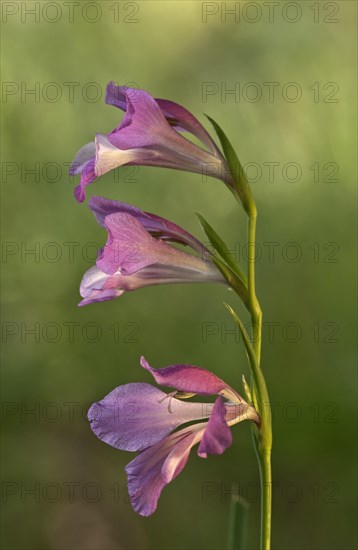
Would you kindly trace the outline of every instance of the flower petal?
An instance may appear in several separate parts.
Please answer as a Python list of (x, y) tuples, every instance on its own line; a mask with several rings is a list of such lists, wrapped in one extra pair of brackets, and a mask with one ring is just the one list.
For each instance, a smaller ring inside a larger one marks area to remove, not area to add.
[(82, 168), (81, 177), (79, 185), (75, 187), (74, 194), (78, 202), (84, 202), (86, 195), (86, 189), (87, 185), (94, 181), (97, 177), (95, 171), (95, 159), (90, 159)]
[(180, 391), (189, 392), (204, 395), (208, 395), (221, 394), (228, 398), (236, 402), (245, 402), (228, 384), (211, 372), (200, 367), (186, 364), (178, 364), (159, 369), (155, 369), (150, 366), (144, 357), (141, 357), (140, 363), (142, 367), (149, 371), (152, 375), (157, 383), (164, 386), (175, 388)]
[(196, 137), (215, 155), (221, 157), (222, 156), (214, 141), (204, 127), (193, 114), (181, 105), (169, 100), (161, 99), (155, 99), (170, 124), (178, 131), (187, 131), (191, 133)]
[(153, 386), (143, 383), (131, 383), (117, 387), (102, 400), (92, 405), (88, 412), (88, 418), (91, 424), (91, 428), (98, 438), (110, 445), (118, 449), (130, 451), (138, 451), (154, 445), (165, 438), (172, 431), (183, 424), (209, 417), (208, 410), (205, 404), (184, 402), (176, 399)]
[(96, 302), (100, 302), (110, 300), (120, 296), (124, 293), (124, 290), (119, 283), (117, 275), (109, 276), (98, 269), (96, 265), (88, 270), (83, 277), (80, 287), (80, 293), (83, 299), (78, 306), (84, 306)]
[(106, 93), (105, 102), (118, 108), (125, 111), (127, 106), (127, 91), (133, 89), (126, 86), (120, 86), (116, 85), (114, 81), (110, 81), (107, 85), (106, 89)]
[(96, 147), (96, 154), (95, 171), (97, 178), (112, 170), (125, 165), (135, 164), (138, 165), (151, 163), (153, 155), (151, 151), (144, 148), (136, 147), (119, 148), (110, 141), (108, 136), (101, 134), (97, 134), (95, 139)]
[(209, 280), (223, 280), (221, 274), (211, 261), (204, 260), (170, 246), (161, 240), (153, 238), (140, 222), (133, 216), (123, 213), (109, 214), (105, 219), (105, 224), (108, 231), (108, 240), (106, 246), (99, 256), (96, 263), (99, 269), (110, 275), (119, 271), (124, 275), (130, 275), (139, 271), (146, 266), (161, 265), (186, 270)]
[(149, 516), (156, 510), (158, 500), (163, 489), (167, 483), (177, 477), (183, 469), (188, 459), (191, 448), (199, 442), (206, 427), (207, 423), (200, 423), (185, 428), (168, 436), (165, 440), (143, 451), (132, 461), (127, 465), (126, 470), (128, 478), (128, 490), (132, 505), (135, 511), (144, 516)]
[(209, 256), (209, 252), (205, 246), (192, 235), (179, 226), (169, 220), (148, 212), (146, 212), (132, 205), (118, 201), (110, 200), (103, 197), (94, 196), (89, 201), (89, 206), (93, 212), (99, 224), (105, 228), (105, 216), (115, 213), (126, 213), (131, 215), (139, 221), (147, 231), (158, 236), (162, 239), (167, 239), (190, 246), (197, 251), (203, 256), (205, 251)]
[(175, 133), (166, 120), (161, 110), (155, 100), (148, 92), (138, 89), (130, 89), (130, 93), (126, 89), (126, 96), (127, 104), (124, 118), (118, 128), (108, 135), (109, 141), (119, 149), (127, 149), (147, 147), (157, 143), (164, 143), (166, 139), (175, 137)]
[(199, 446), (198, 455), (203, 458), (207, 458), (207, 454), (221, 454), (232, 444), (232, 434), (226, 420), (227, 410), (221, 397), (218, 397), (215, 402), (213, 410)]
[(69, 171), (70, 175), (74, 175), (82, 173), (84, 166), (91, 160), (95, 158), (96, 147), (94, 142), (90, 142), (82, 147), (78, 152), (70, 167)]
[(106, 273), (111, 275), (120, 270), (123, 275), (129, 275), (135, 273), (145, 266), (156, 263), (156, 242), (137, 219), (128, 214), (117, 213), (108, 215), (105, 219), (105, 224), (108, 231), (108, 240), (96, 263), (99, 269)]
[(85, 273), (80, 286), (80, 294), (85, 299), (80, 302), (79, 306), (84, 306), (94, 302), (99, 302), (113, 299), (120, 296), (126, 291), (132, 291), (149, 286), (181, 283), (179, 284), (212, 282), (225, 283), (225, 281), (218, 273), (211, 276), (175, 266), (154, 265), (145, 267), (138, 272), (127, 276), (123, 275), (119, 272), (109, 275), (100, 270), (97, 266), (94, 266)]
[[(178, 131), (188, 131), (198, 138), (214, 155), (220, 155), (217, 146), (203, 126), (193, 114), (181, 105), (169, 100), (156, 98), (155, 100), (169, 124)], [(118, 86), (112, 81), (107, 85), (106, 96), (106, 103), (113, 105), (125, 111), (127, 107), (127, 96), (133, 95), (133, 88), (122, 86)]]
[[(157, 166), (190, 171), (208, 175), (221, 179), (226, 170), (224, 158), (220, 155), (208, 152), (182, 136), (169, 124), (157, 102), (150, 94), (143, 90), (125, 88), (124, 92), (126, 99), (126, 108), (125, 115), (120, 125), (107, 136), (108, 141), (119, 150), (117, 166), (127, 163), (122, 159), (124, 149), (139, 156), (131, 160), (131, 164), (137, 164)], [(99, 149), (97, 152), (96, 165), (102, 168), (103, 154)], [(114, 151), (111, 157), (112, 165), (117, 162)], [(122, 105), (122, 98), (118, 104)]]

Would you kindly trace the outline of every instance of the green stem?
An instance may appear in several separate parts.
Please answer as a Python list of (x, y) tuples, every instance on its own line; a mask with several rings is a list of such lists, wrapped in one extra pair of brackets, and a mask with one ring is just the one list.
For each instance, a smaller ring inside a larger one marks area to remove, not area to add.
[(259, 462), (261, 491), (261, 542), (260, 546), (261, 550), (270, 550), (271, 540), (271, 519), (272, 497), (271, 460), (272, 434), (270, 403), (266, 383), (260, 365), (262, 333), (262, 312), (256, 296), (255, 285), (255, 252), (257, 211), (253, 200), (251, 200), (250, 205), (248, 225), (248, 287), (253, 337), (253, 344), (252, 348), (254, 357), (249, 357), (254, 377), (254, 382), (253, 390), (256, 396), (259, 407), (259, 411), (261, 418), (261, 424), (258, 441), (255, 432), (253, 436), (256, 441), (255, 445)]

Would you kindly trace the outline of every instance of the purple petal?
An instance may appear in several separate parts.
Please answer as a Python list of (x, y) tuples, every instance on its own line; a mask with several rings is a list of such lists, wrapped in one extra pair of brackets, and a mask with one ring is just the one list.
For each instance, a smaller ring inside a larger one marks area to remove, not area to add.
[(94, 142), (90, 142), (81, 148), (78, 152), (70, 167), (69, 171), (70, 175), (81, 174), (83, 169), (87, 163), (95, 158), (96, 147)]
[(135, 89), (131, 89), (130, 93), (126, 92), (127, 105), (124, 117), (121, 123), (108, 137), (109, 141), (119, 149), (130, 149), (140, 147), (147, 147), (166, 139), (171, 138), (176, 135), (167, 122), (160, 108), (152, 96), (144, 90)]
[(122, 276), (113, 275), (115, 276), (109, 276), (101, 271), (95, 266), (94, 266), (88, 270), (83, 277), (80, 287), (80, 293), (83, 299), (79, 305), (84, 306), (96, 302), (100, 302), (110, 300), (120, 296), (124, 293), (125, 290), (120, 283), (119, 280)]
[(102, 227), (106, 227), (105, 222), (106, 216), (116, 213), (124, 213), (129, 214), (134, 217), (148, 230), (145, 224), (149, 222), (151, 217), (138, 208), (132, 205), (118, 201), (112, 200), (102, 197), (96, 196), (92, 196), (88, 203), (89, 206), (95, 216), (97, 221)]
[(106, 246), (99, 256), (96, 263), (100, 270), (111, 275), (119, 271), (123, 275), (130, 275), (138, 272), (148, 266), (166, 266), (172, 269), (184, 270), (191, 274), (194, 280), (198, 276), (205, 280), (223, 280), (222, 276), (212, 262), (204, 260), (170, 246), (160, 239), (154, 239), (139, 221), (134, 217), (128, 214), (116, 213), (107, 216), (104, 221), (108, 231), (108, 240)]
[(221, 397), (218, 397), (215, 402), (213, 410), (199, 446), (198, 455), (203, 458), (207, 458), (207, 454), (221, 454), (232, 444), (232, 434), (226, 420), (227, 410)]
[[(106, 137), (102, 135), (102, 139), (107, 139), (102, 148), (97, 147), (96, 169), (103, 173), (109, 170), (109, 163), (114, 167), (128, 163), (166, 167), (206, 174), (221, 179), (226, 170), (223, 159), (204, 150), (182, 136), (171, 127), (159, 106), (153, 97), (145, 91), (136, 89), (123, 89), (127, 99), (125, 115), (120, 125)], [(132, 156), (126, 160), (125, 152)], [(114, 148), (118, 149), (117, 156)], [(122, 100), (118, 103), (122, 104)]]
[(95, 266), (91, 268), (85, 273), (80, 286), (80, 294), (84, 299), (80, 302), (79, 306), (84, 306), (91, 303), (104, 301), (113, 299), (120, 296), (126, 291), (132, 291), (149, 286), (182, 283), (180, 284), (194, 283), (213, 282), (226, 283), (219, 273), (209, 275), (178, 267), (155, 265), (142, 268), (138, 273), (126, 276), (118, 272), (112, 275), (108, 275)]
[(200, 423), (183, 429), (170, 435), (164, 440), (157, 444), (143, 451), (132, 461), (127, 465), (126, 470), (128, 477), (128, 490), (132, 505), (135, 511), (144, 516), (150, 516), (156, 509), (158, 500), (163, 489), (167, 484), (180, 474), (184, 467), (188, 459), (191, 448), (200, 441), (206, 427), (207, 423)]
[(178, 131), (188, 131), (198, 138), (213, 154), (220, 157), (222, 156), (215, 143), (204, 127), (192, 113), (182, 106), (172, 101), (163, 99), (155, 99), (170, 124)]
[(142, 450), (159, 442), (180, 425), (193, 421), (201, 420), (210, 416), (208, 408), (205, 404), (180, 401), (153, 386), (143, 383), (130, 383), (118, 387), (107, 395), (103, 400), (92, 405), (88, 412), (88, 418), (91, 424), (91, 428), (98, 438), (108, 444), (118, 449), (130, 451)]
[(118, 213), (126, 213), (131, 215), (139, 221), (147, 231), (158, 236), (162, 239), (167, 239), (190, 246), (197, 251), (203, 256), (204, 251), (209, 254), (204, 245), (188, 232), (174, 223), (166, 219), (151, 213), (145, 212), (135, 206), (121, 202), (95, 196), (90, 199), (89, 206), (93, 212), (99, 224), (105, 228), (105, 217), (111, 214)]
[(144, 229), (143, 225), (132, 216), (128, 214), (117, 213), (108, 215), (105, 219), (105, 224), (108, 231), (108, 240), (104, 249), (96, 262), (99, 269), (108, 274), (112, 275), (120, 270), (122, 275), (129, 275), (135, 273), (145, 266), (156, 263), (156, 257), (157, 241)]
[(82, 167), (82, 171), (81, 175), (80, 184), (74, 189), (74, 194), (78, 202), (83, 202), (86, 196), (86, 192), (85, 190), (87, 185), (94, 181), (97, 177), (95, 173), (95, 159), (91, 159)]
[(126, 98), (127, 91), (131, 89), (125, 86), (118, 86), (112, 81), (107, 84), (106, 90), (106, 96), (105, 101), (106, 103), (117, 107), (124, 111), (126, 110), (127, 104), (127, 96)]
[[(155, 100), (169, 124), (178, 131), (188, 131), (198, 138), (203, 144), (207, 146), (212, 153), (220, 156), (220, 152), (209, 134), (195, 116), (182, 106), (170, 100), (156, 98)], [(127, 107), (127, 96), (132, 97), (133, 102), (135, 97), (133, 91), (135, 89), (122, 86), (118, 86), (112, 81), (107, 85), (106, 98), (106, 103), (113, 105), (125, 111)]]
[[(70, 169), (71, 174), (82, 174), (80, 185), (75, 189), (75, 196), (81, 203), (85, 198), (85, 187), (96, 178), (120, 166), (129, 165), (157, 166), (203, 174), (222, 180), (232, 189), (233, 183), (224, 158), (205, 129), (191, 113), (176, 103), (165, 100), (158, 100), (159, 104), (150, 94), (143, 90), (117, 87), (111, 82), (107, 91), (107, 102), (125, 110), (125, 114), (119, 126), (107, 135), (97, 134), (95, 140), (95, 158), (93, 144), (88, 144), (79, 151)], [(209, 148), (210, 152), (198, 146), (181, 135), (174, 128), (188, 130), (199, 139)], [(90, 164), (90, 174), (83, 175), (84, 169)]]
[(227, 384), (221, 379), (211, 372), (205, 369), (196, 366), (184, 364), (178, 364), (159, 369), (155, 369), (150, 366), (144, 357), (141, 357), (140, 363), (142, 367), (149, 371), (152, 375), (157, 383), (164, 386), (175, 388), (180, 391), (194, 393), (202, 395), (212, 395), (220, 393), (231, 398), (236, 401), (243, 401), (241, 397)]

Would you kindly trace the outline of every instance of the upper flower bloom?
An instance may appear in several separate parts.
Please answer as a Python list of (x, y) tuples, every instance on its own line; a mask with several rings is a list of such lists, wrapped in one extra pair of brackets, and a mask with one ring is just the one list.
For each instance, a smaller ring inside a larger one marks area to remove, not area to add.
[[(231, 426), (246, 419), (259, 423), (260, 419), (255, 409), (244, 400), (239, 394), (213, 373), (196, 366), (179, 364), (160, 369), (152, 369), (142, 356), (141, 365), (152, 374), (157, 383), (177, 389), (173, 393), (167, 394), (155, 387), (145, 383), (136, 383), (119, 386), (99, 402), (92, 405), (87, 415), (93, 431), (99, 439), (118, 449), (129, 451), (140, 451), (136, 458), (127, 465), (128, 487), (131, 502), (135, 511), (144, 516), (150, 515), (155, 511), (162, 489), (171, 481), (177, 477), (186, 464), (192, 447), (199, 442), (198, 455), (204, 459), (209, 454), (222, 454), (232, 441)], [(184, 402), (176, 398), (181, 392), (205, 395), (218, 395), (215, 404)], [(196, 422), (175, 432), (178, 427), (190, 422)]]
[[(85, 199), (85, 187), (97, 178), (115, 168), (125, 165), (140, 165), (164, 167), (204, 174), (223, 180), (229, 186), (234, 187), (225, 159), (206, 130), (194, 116), (182, 106), (167, 100), (155, 99), (146, 91), (132, 88), (117, 86), (112, 82), (107, 85), (106, 102), (123, 110), (125, 114), (120, 125), (109, 134), (97, 134), (94, 142), (85, 145), (77, 154), (70, 169), (70, 175), (81, 174), (80, 184), (74, 189), (77, 200), (81, 202)], [(182, 130), (188, 132), (200, 140), (204, 148), (198, 146), (181, 135)]]
[[(79, 292), (84, 299), (79, 305), (85, 305), (93, 302), (108, 300), (121, 295), (126, 291), (152, 285), (186, 282), (217, 282), (226, 283), (226, 280), (210, 259), (210, 253), (197, 239), (179, 226), (170, 221), (127, 204), (94, 196), (89, 203), (99, 223), (108, 230), (107, 244), (99, 253), (96, 265), (85, 273)], [(200, 256), (187, 253), (172, 246), (168, 242), (174, 242), (186, 245), (197, 252)]]

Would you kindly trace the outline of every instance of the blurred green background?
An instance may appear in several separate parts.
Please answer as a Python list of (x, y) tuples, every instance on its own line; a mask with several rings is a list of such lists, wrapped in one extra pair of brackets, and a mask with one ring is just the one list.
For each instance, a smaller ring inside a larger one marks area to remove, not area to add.
[[(86, 408), (118, 385), (132, 381), (152, 381), (138, 364), (141, 353), (156, 367), (187, 361), (210, 369), (241, 391), (241, 375), (248, 372), (245, 353), (222, 302), (227, 301), (240, 309), (234, 295), (221, 286), (169, 286), (144, 289), (110, 302), (77, 309), (79, 282), (106, 238), (87, 207), (76, 203), (66, 168), (79, 148), (98, 132), (108, 132), (119, 123), (122, 113), (103, 103), (103, 90), (110, 79), (147, 89), (156, 97), (169, 98), (186, 106), (205, 123), (205, 112), (221, 123), (247, 167), (259, 208), (257, 286), (264, 313), (263, 363), (274, 408), (274, 474), (273, 549), (355, 549), (356, 426), (355, 315), (356, 180), (355, 157), (355, 2), (280, 2), (269, 10), (268, 3), (177, 1), (144, 1), (130, 2), (79, 2), (71, 8), (60, 2), (4, 2), (2, 6), (3, 54), (2, 136), (3, 216), (2, 414), (3, 428), (2, 461), (2, 547), (6, 549), (106, 550), (117, 549), (225, 549), (231, 483), (250, 503), (248, 549), (258, 548), (258, 472), (248, 425), (234, 427), (234, 445), (222, 456), (201, 460), (194, 451), (182, 475), (163, 492), (157, 513), (149, 519), (137, 516), (128, 504), (124, 468), (133, 455), (112, 449), (95, 438), (86, 421)], [(194, 212), (201, 212), (245, 262), (245, 219), (223, 184), (192, 174), (149, 168), (112, 172), (90, 187), (88, 192), (126, 201), (175, 221), (204, 239)]]

